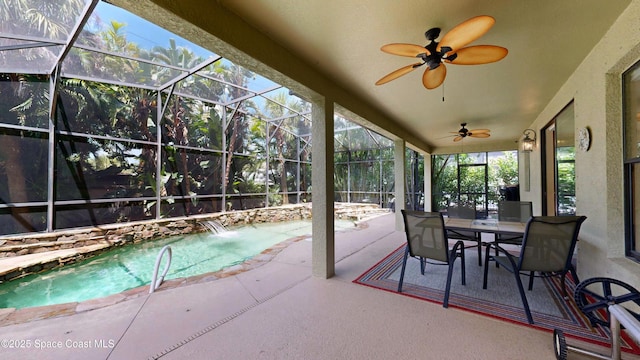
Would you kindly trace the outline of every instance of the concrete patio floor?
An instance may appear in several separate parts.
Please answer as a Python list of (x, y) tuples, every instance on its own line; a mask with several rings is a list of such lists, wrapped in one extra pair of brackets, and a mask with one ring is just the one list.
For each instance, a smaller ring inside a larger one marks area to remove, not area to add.
[[(404, 242), (404, 233), (394, 230), (394, 214), (388, 214), (370, 220), (366, 229), (336, 233), (336, 276), (327, 280), (311, 276), (311, 240), (295, 241), (266, 264), (252, 270), (216, 280), (166, 289), (104, 307), (75, 314), (0, 327), (0, 359), (191, 359), (532, 359), (555, 359), (550, 333), (431, 303), (355, 284), (352, 281)], [(570, 353), (570, 360), (583, 358)]]

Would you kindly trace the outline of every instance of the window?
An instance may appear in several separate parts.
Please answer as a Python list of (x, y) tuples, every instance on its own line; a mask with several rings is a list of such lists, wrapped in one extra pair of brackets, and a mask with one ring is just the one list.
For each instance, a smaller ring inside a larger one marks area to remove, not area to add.
[(640, 119), (640, 61), (623, 74), (624, 124), (624, 161), (625, 183), (625, 206), (626, 216), (625, 220), (626, 244), (626, 254), (640, 261), (640, 240), (638, 224), (640, 224), (640, 125), (638, 124)]

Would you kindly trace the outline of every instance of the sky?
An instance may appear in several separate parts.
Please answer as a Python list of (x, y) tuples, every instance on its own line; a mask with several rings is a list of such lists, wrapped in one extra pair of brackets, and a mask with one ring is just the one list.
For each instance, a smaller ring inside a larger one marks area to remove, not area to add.
[[(94, 15), (97, 14), (101, 20), (103, 28), (109, 27), (112, 20), (126, 24), (126, 26), (122, 29), (125, 33), (128, 41), (138, 44), (141, 48), (150, 49), (155, 46), (170, 47), (169, 39), (174, 39), (177, 46), (183, 47), (188, 49), (204, 59), (211, 57), (217, 57), (216, 54), (197, 45), (140, 17), (125, 10), (100, 0), (94, 11)], [(254, 79), (248, 79), (247, 86), (252, 90), (259, 92), (267, 89), (271, 89), (279, 85), (257, 74)], [(256, 102), (260, 106), (264, 106), (264, 100), (255, 97), (252, 101)], [(281, 88), (277, 92), (284, 91), (288, 93), (287, 88)], [(273, 91), (268, 97), (274, 96)], [(97, 31), (101, 29), (90, 29), (93, 31)], [(223, 59), (224, 63), (229, 60)]]
[(100, 1), (95, 9), (94, 14), (98, 14), (106, 27), (112, 20), (128, 25), (124, 28), (128, 41), (136, 43), (142, 47), (150, 49), (155, 46), (169, 47), (169, 39), (175, 39), (177, 46), (181, 46), (189, 49), (198, 55), (206, 59), (211, 56), (215, 56), (214, 53), (192, 43), (158, 26), (122, 9), (102, 1)]

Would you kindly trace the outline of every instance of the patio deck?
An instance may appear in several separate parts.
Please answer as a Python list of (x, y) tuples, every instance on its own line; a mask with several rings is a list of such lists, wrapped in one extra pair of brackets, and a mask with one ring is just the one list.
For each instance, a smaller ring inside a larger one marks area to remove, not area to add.
[[(394, 215), (388, 214), (368, 222), (367, 229), (338, 233), (336, 237), (336, 275), (328, 280), (311, 276), (311, 240), (293, 242), (262, 266), (212, 281), (206, 281), (161, 289), (153, 294), (125, 299), (101, 299), (103, 303), (111, 305), (69, 313), (61, 311), (62, 316), (26, 322), (8, 319), (8, 312), (0, 312), (0, 317), (12, 324), (0, 327), (1, 359), (140, 359), (144, 358), (185, 359), (412, 359), (423, 358), (456, 359), (554, 359), (551, 333), (500, 321), (452, 308), (446, 309), (439, 305), (354, 284), (353, 280), (404, 242), (404, 234), (394, 230)], [(570, 353), (571, 359), (582, 358)], [(8, 348), (8, 343), (19, 348)]]

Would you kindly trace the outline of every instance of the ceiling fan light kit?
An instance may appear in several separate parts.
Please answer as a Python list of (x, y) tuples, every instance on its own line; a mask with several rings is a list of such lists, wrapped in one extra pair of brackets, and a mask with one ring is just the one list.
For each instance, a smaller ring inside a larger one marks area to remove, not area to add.
[(376, 85), (381, 85), (398, 78), (426, 64), (427, 66), (422, 78), (423, 86), (428, 89), (435, 89), (443, 83), (446, 76), (446, 68), (444, 62), (452, 64), (469, 65), (485, 64), (499, 61), (508, 54), (508, 50), (504, 47), (489, 45), (466, 46), (486, 33), (495, 23), (495, 19), (490, 16), (482, 15), (467, 20), (453, 28), (444, 36), (440, 42), (435, 41), (441, 33), (441, 28), (433, 28), (426, 31), (425, 36), (430, 42), (425, 47), (413, 44), (399, 43), (387, 44), (381, 47), (382, 51), (394, 55), (417, 58), (422, 61), (398, 69), (386, 75), (376, 82)]

